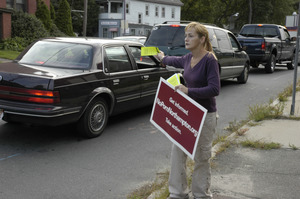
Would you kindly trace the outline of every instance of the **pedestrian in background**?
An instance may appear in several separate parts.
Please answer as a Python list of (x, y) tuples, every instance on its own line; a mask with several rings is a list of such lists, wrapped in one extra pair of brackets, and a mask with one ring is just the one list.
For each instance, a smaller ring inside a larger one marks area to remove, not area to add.
[[(208, 110), (208, 111), (199, 140), (194, 160), (195, 164), (192, 179), (191, 191), (195, 199), (202, 198), (212, 198), (212, 194), (210, 190), (211, 178), (211, 173), (210, 162), (213, 137), (216, 127), (216, 113), (217, 109), (215, 96), (219, 95), (220, 86), (219, 69), (217, 59), (214, 55), (208, 32), (205, 26), (196, 22), (190, 22), (185, 29), (185, 48), (192, 52), (180, 57), (170, 56), (165, 56), (163, 52), (158, 53), (158, 57), (164, 65), (168, 65), (184, 69), (183, 77), (185, 81), (185, 85), (179, 85), (175, 87), (175, 90), (179, 90), (186, 94)], [(189, 199), (188, 195), (189, 191), (186, 176), (186, 163), (187, 155), (173, 143), (171, 155), (171, 169), (169, 179), (169, 190), (170, 194), (169, 199)], [(199, 118), (193, 118), (196, 120)]]

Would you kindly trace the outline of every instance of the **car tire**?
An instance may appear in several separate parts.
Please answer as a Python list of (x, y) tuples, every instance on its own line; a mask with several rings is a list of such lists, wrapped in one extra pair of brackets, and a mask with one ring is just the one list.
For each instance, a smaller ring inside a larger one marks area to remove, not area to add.
[(250, 68), (248, 63), (245, 63), (245, 65), (243, 71), (237, 79), (238, 83), (243, 84), (245, 84), (247, 82), (249, 74), (249, 70)]
[(287, 63), (287, 69), (290, 70), (294, 70), (294, 60), (295, 56), (294, 53), (291, 59), (291, 62), (289, 63)]
[(273, 73), (275, 70), (276, 62), (276, 58), (274, 54), (271, 54), (271, 56), (266, 65), (265, 64), (265, 69), (266, 73)]
[(85, 111), (78, 124), (79, 133), (83, 136), (89, 138), (94, 138), (100, 136), (103, 132), (106, 126), (108, 119), (108, 107), (106, 101), (101, 98), (99, 98), (92, 101)]

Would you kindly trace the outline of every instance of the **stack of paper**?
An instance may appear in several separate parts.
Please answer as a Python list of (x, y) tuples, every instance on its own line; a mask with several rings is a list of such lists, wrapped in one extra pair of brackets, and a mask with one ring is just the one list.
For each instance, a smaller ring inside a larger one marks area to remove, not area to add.
[(141, 47), (141, 56), (153, 56), (160, 52), (158, 48), (156, 47)]
[(166, 80), (171, 84), (171, 85), (176, 86), (181, 84), (180, 80), (181, 74), (179, 73), (177, 73), (173, 75)]

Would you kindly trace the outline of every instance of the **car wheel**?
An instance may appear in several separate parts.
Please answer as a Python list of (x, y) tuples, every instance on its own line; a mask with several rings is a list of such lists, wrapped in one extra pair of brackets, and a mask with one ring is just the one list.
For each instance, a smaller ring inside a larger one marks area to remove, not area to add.
[(276, 58), (274, 54), (272, 54), (270, 58), (265, 67), (265, 68), (266, 73), (273, 73), (275, 70), (276, 62)]
[(291, 59), (291, 62), (286, 64), (288, 65), (287, 66), (288, 70), (293, 70), (294, 68), (294, 59), (295, 55), (293, 55)]
[(239, 77), (237, 77), (237, 79), (238, 83), (243, 84), (245, 84), (247, 82), (249, 74), (249, 64), (247, 63), (245, 63), (244, 69), (242, 73), (241, 73)]
[(103, 99), (99, 98), (92, 101), (90, 105), (87, 108), (79, 122), (79, 133), (84, 136), (90, 138), (92, 138), (100, 136), (104, 130), (106, 126), (108, 119), (108, 108), (107, 104)]

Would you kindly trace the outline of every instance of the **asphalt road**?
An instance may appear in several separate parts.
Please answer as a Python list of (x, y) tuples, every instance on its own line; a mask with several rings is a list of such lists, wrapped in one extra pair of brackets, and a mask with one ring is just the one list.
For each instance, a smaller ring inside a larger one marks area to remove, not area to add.
[[(73, 125), (54, 128), (36, 127), (32, 128), (27, 126), (10, 124), (0, 121), (0, 199), (50, 199), (54, 198), (65, 199), (124, 199), (129, 192), (141, 185), (155, 179), (156, 173), (169, 168), (169, 161), (171, 145), (167, 138), (150, 124), (149, 120), (152, 107), (142, 109), (111, 118), (106, 130), (101, 137), (94, 139), (83, 139), (75, 134)], [(243, 85), (237, 84), (235, 80), (222, 82), (221, 94), (217, 98), (218, 110), (220, 117), (218, 124), (218, 134), (227, 133), (222, 129), (234, 120), (239, 121), (247, 118), (249, 106), (268, 102), (271, 98), (275, 99), (278, 93), (293, 82), (293, 71), (289, 71), (284, 68), (277, 68), (273, 74), (266, 74), (263, 68), (252, 70), (247, 84)]]

